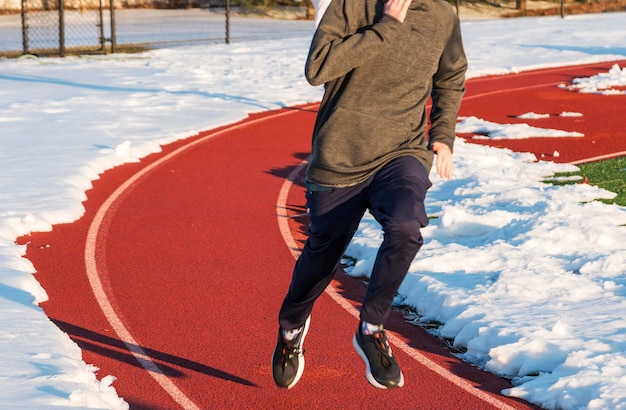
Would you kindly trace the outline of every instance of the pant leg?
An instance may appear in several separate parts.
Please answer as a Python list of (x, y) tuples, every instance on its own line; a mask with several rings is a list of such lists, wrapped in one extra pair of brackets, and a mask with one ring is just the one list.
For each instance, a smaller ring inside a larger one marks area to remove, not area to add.
[(382, 226), (384, 238), (376, 257), (366, 296), (361, 309), (361, 319), (374, 324), (383, 324), (391, 310), (391, 306), (398, 289), (423, 242), (420, 228), (428, 224), (424, 203), (426, 193), (431, 184), (425, 167), (414, 157), (406, 156), (393, 160), (378, 172), (369, 188), (369, 207), (372, 214)]
[(295, 265), (290, 286), (279, 313), (279, 324), (284, 329), (291, 329), (299, 327), (304, 323), (311, 312), (315, 301), (322, 293), (331, 281), (343, 255), (357, 228), (366, 208), (365, 191), (365, 184), (352, 187), (323, 191), (307, 191), (307, 206), (309, 213), (309, 220), (308, 237), (303, 250)]

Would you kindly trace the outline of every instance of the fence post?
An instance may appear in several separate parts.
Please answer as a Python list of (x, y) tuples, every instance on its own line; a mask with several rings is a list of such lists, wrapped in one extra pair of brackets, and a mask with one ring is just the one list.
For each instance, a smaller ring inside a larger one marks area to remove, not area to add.
[(106, 54), (106, 40), (104, 34), (104, 30), (103, 9), (103, 4), (102, 0), (98, 0), (98, 12), (99, 24), (98, 22), (99, 34), (100, 48), (102, 52)]
[(110, 21), (111, 39), (110, 37), (111, 45), (111, 52), (114, 53), (116, 52), (116, 30), (115, 15), (115, 11), (114, 0), (110, 0)]
[(230, 0), (226, 0), (225, 19), (225, 40), (226, 44), (230, 44)]
[(21, 15), (22, 35), (23, 53), (24, 55), (29, 54), (29, 44), (27, 20), (26, 4), (26, 0), (21, 0)]
[(59, 2), (59, 39), (59, 53), (60, 57), (65, 57), (65, 41), (64, 8), (64, 0), (58, 0)]

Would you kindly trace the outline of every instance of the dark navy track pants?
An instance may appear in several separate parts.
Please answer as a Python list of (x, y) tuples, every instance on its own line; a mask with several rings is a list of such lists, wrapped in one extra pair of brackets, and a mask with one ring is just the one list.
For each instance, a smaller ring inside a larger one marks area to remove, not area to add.
[(311, 312), (315, 301), (330, 283), (344, 253), (357, 229), (363, 215), (367, 209), (382, 226), (384, 238), (376, 257), (366, 295), (362, 304), (360, 316), (362, 320), (375, 324), (383, 324), (390, 312), (393, 299), (412, 262), (423, 243), (420, 228), (426, 226), (428, 221), (424, 206), (424, 198), (431, 183), (426, 169), (414, 156), (402, 156), (391, 161), (363, 183), (351, 187), (326, 190), (308, 190), (306, 195), (309, 218), (308, 238), (301, 254), (295, 265), (290, 286), (279, 313), (279, 323), (282, 329), (294, 329), (302, 326)]

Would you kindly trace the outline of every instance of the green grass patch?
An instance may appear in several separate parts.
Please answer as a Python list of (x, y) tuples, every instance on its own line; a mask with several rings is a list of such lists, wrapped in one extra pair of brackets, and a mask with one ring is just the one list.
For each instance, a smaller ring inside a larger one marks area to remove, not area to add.
[(577, 165), (581, 171), (576, 172), (556, 173), (551, 179), (545, 181), (554, 185), (564, 185), (584, 182), (607, 190), (617, 194), (616, 198), (610, 199), (597, 199), (600, 201), (609, 204), (617, 204), (622, 206), (626, 206), (626, 157), (620, 157), (603, 161)]

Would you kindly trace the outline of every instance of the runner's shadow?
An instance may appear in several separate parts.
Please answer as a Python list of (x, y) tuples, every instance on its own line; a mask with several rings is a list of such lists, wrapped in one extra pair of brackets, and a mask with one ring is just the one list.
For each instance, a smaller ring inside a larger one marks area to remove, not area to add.
[[(296, 166), (289, 165), (289, 166), (273, 168), (266, 171), (265, 172), (270, 175), (276, 176), (282, 179), (285, 179), (289, 177), (291, 173), (296, 167)], [(308, 159), (311, 153), (303, 152), (298, 152), (293, 154), (293, 157), (301, 161), (304, 161)], [(304, 178), (303, 173), (299, 173), (296, 178), (293, 182), (300, 186), (304, 186)]]
[(141, 368), (141, 364), (133, 355), (132, 350), (142, 350), (166, 376), (178, 378), (186, 377), (184, 373), (175, 367), (184, 368), (213, 377), (244, 385), (257, 387), (257, 385), (250, 381), (212, 367), (187, 359), (141, 346), (127, 344), (116, 338), (98, 333), (69, 323), (51, 318), (54, 323), (62, 330), (69, 334), (72, 339), (78, 344), (81, 349), (85, 350)]
[[(297, 199), (285, 203), (285, 210), (289, 218), (295, 222), (294, 231), (298, 235), (294, 235), (294, 240), (302, 247), (306, 238), (306, 234), (308, 226), (308, 217), (305, 202), (306, 202), (304, 194), (305, 181), (304, 168), (294, 176), (292, 183), (296, 188), (302, 191), (302, 194), (297, 196)], [(300, 164), (296, 166), (288, 166), (280, 168), (273, 168), (267, 171), (268, 174), (276, 176), (282, 179), (287, 179)], [(294, 158), (305, 161), (310, 157), (310, 153), (306, 152), (293, 153)]]

